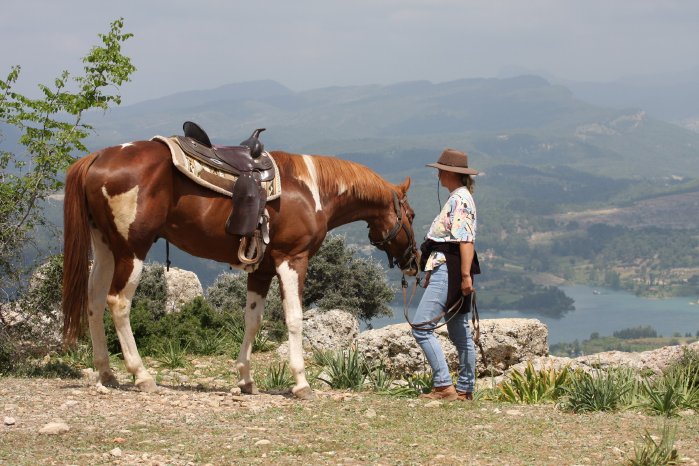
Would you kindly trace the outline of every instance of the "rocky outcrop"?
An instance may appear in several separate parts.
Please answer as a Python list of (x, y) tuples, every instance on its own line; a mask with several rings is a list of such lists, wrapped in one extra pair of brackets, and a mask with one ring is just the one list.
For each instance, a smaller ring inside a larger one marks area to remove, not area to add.
[[(359, 321), (352, 313), (337, 309), (323, 312), (317, 309), (311, 309), (303, 313), (303, 344), (304, 350), (310, 357), (313, 349), (328, 350), (336, 350), (348, 348), (352, 344), (359, 334)], [(278, 349), (278, 353), (285, 358), (288, 354), (288, 342), (284, 342)]]
[[(480, 321), (481, 333), (481, 341), (489, 367), (496, 373), (501, 373), (511, 366), (525, 360), (547, 355), (548, 351), (547, 337), (548, 333), (546, 326), (536, 319), (489, 319)], [(404, 323), (362, 332), (356, 340), (357, 348), (361, 350), (368, 360), (377, 363), (381, 361), (395, 373), (411, 373), (429, 370), (429, 367), (420, 348), (412, 335), (408, 324)], [(436, 335), (441, 345), (450, 368), (455, 371), (458, 366), (458, 357), (453, 345), (449, 342), (446, 326), (436, 330)], [(479, 373), (485, 373), (486, 369), (480, 352), (477, 361), (477, 369)]]
[(182, 306), (199, 296), (203, 296), (203, 288), (200, 281), (195, 273), (174, 267), (170, 267), (169, 271), (165, 270), (164, 275), (167, 287), (167, 299), (165, 309), (166, 313), (178, 312)]

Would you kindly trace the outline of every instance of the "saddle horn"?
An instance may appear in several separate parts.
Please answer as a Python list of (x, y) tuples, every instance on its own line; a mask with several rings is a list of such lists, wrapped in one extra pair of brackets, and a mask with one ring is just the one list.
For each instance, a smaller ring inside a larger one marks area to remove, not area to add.
[(264, 150), (264, 145), (259, 139), (259, 134), (267, 129), (265, 128), (259, 128), (254, 130), (251, 136), (247, 139), (241, 142), (240, 145), (250, 148), (250, 153), (253, 158), (256, 158), (260, 156)]

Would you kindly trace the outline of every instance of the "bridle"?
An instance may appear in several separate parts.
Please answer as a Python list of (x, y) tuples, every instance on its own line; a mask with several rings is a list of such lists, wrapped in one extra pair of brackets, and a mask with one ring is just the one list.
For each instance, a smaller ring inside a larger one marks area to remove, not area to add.
[[(408, 268), (413, 261), (418, 267), (417, 254), (417, 250), (412, 232), (403, 222), (403, 211), (406, 210), (405, 204), (407, 200), (407, 196), (400, 200), (395, 192), (392, 192), (393, 195), (394, 207), (397, 217), (397, 221), (390, 231), (380, 241), (372, 241), (370, 237), (370, 243), (377, 248), (386, 252), (390, 268), (394, 268), (396, 262), (400, 267), (402, 262)], [(402, 228), (408, 239), (408, 246), (399, 258), (394, 258), (385, 247), (389, 243), (397, 237)]]

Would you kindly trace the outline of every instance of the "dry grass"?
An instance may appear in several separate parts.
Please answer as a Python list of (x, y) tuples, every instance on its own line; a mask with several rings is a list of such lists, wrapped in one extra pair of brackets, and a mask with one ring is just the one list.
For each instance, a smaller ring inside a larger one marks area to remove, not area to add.
[[(232, 366), (232, 360), (198, 358), (190, 367), (185, 384), (165, 384), (158, 394), (142, 394), (128, 384), (118, 389), (100, 390), (86, 380), (0, 378), (0, 410), (17, 420), (14, 426), (0, 425), (0, 464), (422, 464), (567, 464), (621, 464), (631, 457), (646, 431), (660, 435), (663, 418), (631, 412), (579, 415), (562, 412), (552, 405), (523, 406), (481, 401), (472, 403), (453, 402), (432, 406), (421, 400), (392, 398), (368, 392), (359, 393), (319, 391), (315, 402), (299, 402), (287, 394), (264, 393), (258, 396), (240, 396), (230, 393), (231, 381), (220, 368)], [(687, 413), (672, 422), (677, 425), (676, 447), (685, 464), (696, 464), (699, 459), (699, 415)], [(37, 435), (42, 426), (60, 418), (70, 426), (70, 432), (56, 436)], [(129, 378), (120, 370), (120, 380), (126, 383)], [(207, 382), (202, 388), (196, 370)], [(276, 359), (266, 355), (267, 363)], [(122, 451), (111, 453), (117, 447)]]

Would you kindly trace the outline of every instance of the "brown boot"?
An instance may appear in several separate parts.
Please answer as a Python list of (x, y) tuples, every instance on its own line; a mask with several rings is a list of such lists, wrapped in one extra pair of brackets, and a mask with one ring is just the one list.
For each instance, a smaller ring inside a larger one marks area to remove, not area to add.
[(462, 401), (471, 401), (473, 400), (473, 396), (472, 392), (463, 392), (456, 390), (457, 396), (457, 400)]
[(456, 400), (458, 396), (456, 391), (453, 385), (448, 385), (441, 387), (434, 387), (430, 393), (426, 394), (422, 394), (418, 397), (425, 399), (438, 400), (451, 401)]

